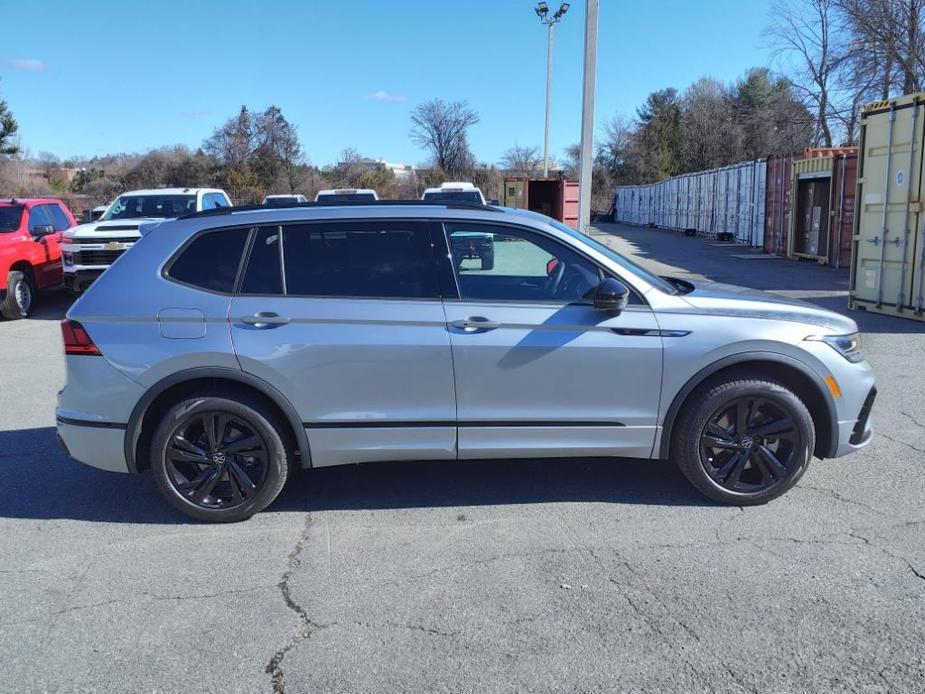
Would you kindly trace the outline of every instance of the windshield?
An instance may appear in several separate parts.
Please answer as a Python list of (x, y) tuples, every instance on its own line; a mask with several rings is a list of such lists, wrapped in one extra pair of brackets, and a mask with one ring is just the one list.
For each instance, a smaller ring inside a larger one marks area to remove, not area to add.
[(196, 211), (196, 195), (125, 195), (119, 197), (101, 218), (101, 221), (142, 218), (171, 218)]
[(593, 248), (618, 264), (629, 272), (642, 279), (667, 294), (675, 294), (679, 292), (675, 286), (658, 276), (641, 267), (595, 239), (561, 223), (555, 220), (548, 220), (549, 224), (557, 229), (566, 233), (573, 238)]
[(22, 216), (23, 206), (6, 206), (0, 207), (0, 232), (5, 232), (14, 231), (19, 228)]
[(482, 199), (481, 194), (477, 191), (440, 191), (442, 192), (425, 193), (423, 199), (427, 201), (440, 202), (448, 202), (461, 201), (478, 203), (482, 203)]
[(333, 194), (319, 194), (316, 198), (318, 202), (343, 202), (366, 201), (375, 201), (376, 197), (371, 193), (353, 193)]

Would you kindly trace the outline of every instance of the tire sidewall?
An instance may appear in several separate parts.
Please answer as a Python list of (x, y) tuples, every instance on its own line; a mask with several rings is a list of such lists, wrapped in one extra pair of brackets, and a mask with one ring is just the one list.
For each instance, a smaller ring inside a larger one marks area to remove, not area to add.
[[(35, 303), (36, 294), (34, 286), (27, 275), (20, 271), (12, 271), (8, 274), (7, 285), (7, 294), (4, 304), (4, 316), (10, 319), (20, 319), (27, 318), (30, 314)], [(29, 294), (30, 300), (29, 307), (24, 310), (20, 307), (17, 298), (18, 290), (20, 286), (24, 286)]]
[[(697, 404), (697, 408), (688, 425), (684, 427), (685, 440), (677, 442), (683, 449), (682, 456), (687, 459), (688, 465), (682, 467), (685, 473), (696, 475), (695, 485), (710, 496), (730, 503), (745, 504), (763, 503), (782, 495), (796, 484), (805, 472), (812, 458), (815, 441), (815, 432), (812, 419), (804, 403), (793, 393), (777, 383), (744, 379), (717, 385), (710, 389)], [(787, 479), (768, 488), (754, 492), (741, 492), (728, 489), (717, 483), (707, 472), (702, 462), (700, 450), (700, 439), (708, 421), (716, 412), (738, 399), (751, 396), (766, 399), (785, 409), (792, 419), (801, 437), (801, 448), (795, 452), (790, 474)]]
[[(203, 396), (191, 398), (175, 405), (167, 412), (156, 430), (151, 447), (151, 468), (160, 492), (175, 508), (194, 519), (212, 522), (234, 522), (246, 519), (266, 508), (278, 496), (288, 476), (288, 452), (275, 422), (258, 407), (221, 397)], [(170, 437), (178, 426), (191, 417), (206, 411), (224, 412), (241, 419), (258, 432), (266, 444), (268, 453), (266, 477), (261, 488), (253, 498), (241, 506), (229, 509), (210, 509), (194, 504), (180, 493), (169, 479), (166, 463), (166, 451)]]

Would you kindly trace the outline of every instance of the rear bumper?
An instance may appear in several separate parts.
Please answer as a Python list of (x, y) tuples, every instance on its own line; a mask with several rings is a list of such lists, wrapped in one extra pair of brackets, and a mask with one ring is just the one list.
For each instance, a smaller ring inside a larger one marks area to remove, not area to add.
[(74, 419), (59, 414), (56, 418), (59, 441), (67, 454), (78, 461), (87, 465), (111, 472), (130, 473), (124, 451), (125, 425)]

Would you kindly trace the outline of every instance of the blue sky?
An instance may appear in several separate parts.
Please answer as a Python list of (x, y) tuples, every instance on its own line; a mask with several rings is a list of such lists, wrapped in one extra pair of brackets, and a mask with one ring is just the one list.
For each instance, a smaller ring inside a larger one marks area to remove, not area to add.
[[(498, 0), (467, 3), (399, 0), (389, 3), (356, 0), (243, 2), (239, 0), (136, 1), (0, 0), (0, 15), (9, 30), (0, 44), (0, 97), (7, 101), (19, 122), (22, 144), (34, 154), (48, 150), (62, 157), (143, 151), (151, 147), (180, 143), (195, 147), (243, 104), (259, 109), (276, 103), (298, 127), (304, 149), (316, 165), (329, 164), (348, 145), (371, 157), (416, 164), (427, 158), (408, 138), (410, 109), (427, 99), (467, 100), (482, 118), (469, 137), (480, 161), (496, 162), (510, 144), (541, 145), (543, 136), (546, 34), (532, 10), (534, 0)], [(601, 0), (596, 113), (597, 124), (616, 113), (631, 115), (651, 90), (668, 86), (683, 88), (704, 74), (729, 82), (750, 66), (767, 64), (769, 52), (762, 32), (768, 21), (768, 0)], [(556, 155), (579, 139), (584, 2), (577, 0), (556, 29), (551, 150)]]

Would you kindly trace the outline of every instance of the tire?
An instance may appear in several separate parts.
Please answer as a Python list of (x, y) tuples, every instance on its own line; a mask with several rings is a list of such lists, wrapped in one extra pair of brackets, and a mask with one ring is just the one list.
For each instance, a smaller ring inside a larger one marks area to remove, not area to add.
[(802, 400), (783, 385), (759, 376), (740, 376), (724, 382), (712, 384), (697, 391), (689, 398), (678, 418), (672, 438), (671, 454), (681, 471), (696, 489), (712, 500), (735, 505), (757, 505), (766, 503), (782, 495), (797, 483), (809, 465), (815, 445), (815, 432), (811, 415)]
[(493, 250), (489, 252), (482, 255), (480, 259), (481, 263), (480, 270), (492, 270), (494, 266), (494, 254)]
[[(165, 414), (154, 435), (151, 447), (151, 466), (159, 491), (172, 506), (196, 520), (211, 522), (234, 522), (244, 520), (266, 508), (280, 493), (290, 473), (292, 454), (286, 445), (285, 426), (261, 403), (250, 398), (228, 394), (191, 397), (176, 404)], [(206, 422), (221, 435), (209, 437)]]
[(5, 298), (0, 304), (0, 311), (4, 318), (11, 320), (26, 318), (30, 315), (35, 302), (35, 288), (30, 278), (23, 271), (9, 271), (7, 278), (7, 290)]

